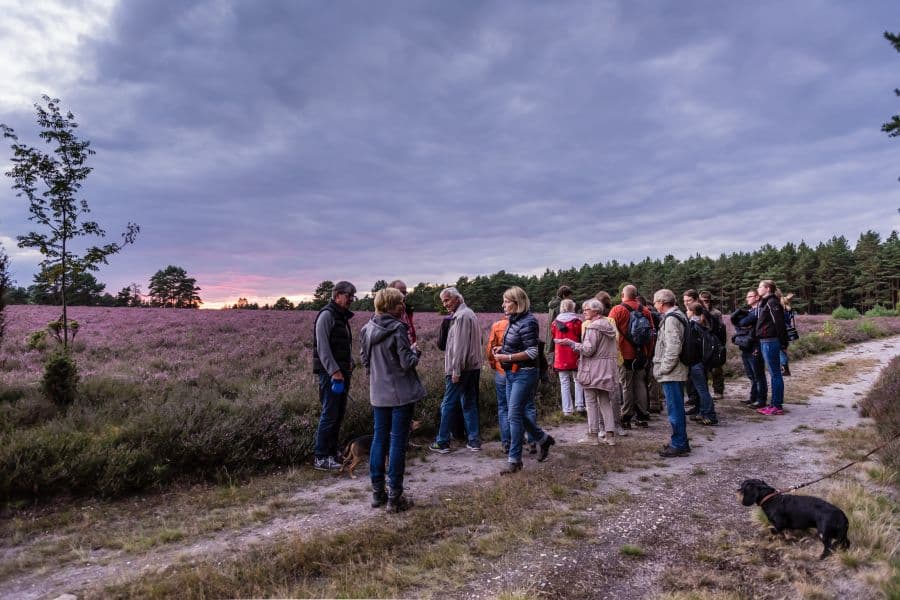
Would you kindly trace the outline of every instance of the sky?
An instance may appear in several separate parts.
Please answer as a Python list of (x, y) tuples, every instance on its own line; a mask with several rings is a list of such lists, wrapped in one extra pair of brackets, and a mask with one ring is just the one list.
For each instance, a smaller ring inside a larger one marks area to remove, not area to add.
[[(130, 220), (142, 226), (139, 238), (95, 274), (111, 294), (135, 281), (145, 292), (151, 274), (172, 264), (196, 277), (206, 308), (246, 298), (263, 302), (309, 295), (321, 280), (351, 280), (364, 293), (378, 279), (439, 283), (499, 271), (534, 273), (598, 262), (727, 253), (804, 240), (813, 245), (843, 234), (854, 244), (861, 232), (900, 230), (900, 141), (880, 132), (881, 124), (900, 111), (900, 58), (881, 34), (900, 31), (900, 2), (819, 0), (736, 2), (676, 0), (566, 1), (372, 1), (0, 0), (0, 121), (37, 146), (34, 106), (43, 93), (60, 99), (96, 152), (82, 196), (114, 242)], [(0, 180), (0, 235), (19, 285), (30, 285), (41, 256), (17, 246), (15, 237), (40, 228), (28, 221), (27, 200), (15, 195), (10, 177)], [(8, 142), (0, 148), (0, 168), (10, 170)]]

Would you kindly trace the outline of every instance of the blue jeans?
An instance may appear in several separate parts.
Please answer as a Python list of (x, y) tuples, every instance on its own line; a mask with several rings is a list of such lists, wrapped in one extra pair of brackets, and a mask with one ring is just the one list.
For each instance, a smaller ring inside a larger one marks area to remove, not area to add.
[(393, 490), (402, 491), (405, 471), (405, 461), (412, 416), (415, 402), (397, 407), (373, 407), (374, 419), (374, 431), (370, 454), (370, 475), (374, 491), (383, 489), (385, 481), (385, 458), (389, 460), (387, 471), (388, 485)]
[(686, 427), (686, 417), (684, 409), (684, 400), (682, 382), (678, 381), (661, 382), (666, 401), (666, 408), (670, 425), (671, 423), (672, 433), (670, 445), (674, 448), (679, 449), (689, 449)]
[(463, 418), (469, 441), (480, 441), (479, 430), (478, 391), (480, 370), (468, 370), (461, 373), (459, 382), (454, 384), (450, 376), (445, 376), (445, 393), (441, 405), (441, 419), (436, 442), (440, 444), (450, 443), (451, 429), (457, 411), (461, 408), (463, 413)]
[(789, 358), (786, 351), (784, 350), (780, 350), (779, 354), (780, 364), (781, 366), (785, 366), (789, 365)]
[(319, 397), (322, 408), (315, 439), (314, 453), (316, 458), (323, 458), (336, 455), (338, 451), (338, 438), (341, 425), (345, 415), (350, 383), (350, 374), (342, 371), (344, 378), (344, 391), (340, 394), (335, 394), (331, 389), (331, 375), (323, 373), (319, 373)]
[(494, 380), (497, 402), (498, 422), (501, 444), (506, 448), (510, 443), (510, 435), (508, 417), (508, 409), (506, 397), (506, 376), (498, 371), (494, 370)]
[(760, 353), (746, 352), (742, 350), (741, 355), (745, 373), (751, 383), (749, 399), (751, 403), (767, 404), (768, 387), (765, 375), (765, 369), (764, 362)]
[(689, 376), (698, 394), (699, 400), (699, 415), (713, 421), (717, 420), (713, 399), (709, 391), (707, 380), (707, 372), (706, 367), (701, 362), (694, 365), (689, 368)]
[[(494, 380), (496, 393), (498, 414), (498, 422), (501, 444), (505, 447), (509, 446), (511, 437), (508, 416), (508, 407), (506, 393), (506, 376), (498, 371), (494, 370)], [(537, 421), (537, 412), (533, 394), (531, 398), (525, 405), (525, 413), (535, 424)], [(537, 442), (532, 435), (526, 431), (526, 440), (529, 444)], [(537, 386), (535, 386), (535, 393), (537, 390)]]
[(524, 369), (514, 372), (506, 372), (506, 397), (508, 405), (508, 419), (510, 434), (510, 446), (508, 457), (510, 463), (521, 463), (523, 435), (526, 431), (533, 440), (542, 442), (547, 434), (536, 425), (536, 410), (534, 406), (534, 398), (539, 376), (539, 369)]
[(781, 348), (780, 341), (776, 339), (774, 340), (760, 340), (760, 348), (766, 367), (769, 371), (772, 393), (772, 406), (782, 409), (784, 393), (784, 384), (781, 369), (780, 356)]

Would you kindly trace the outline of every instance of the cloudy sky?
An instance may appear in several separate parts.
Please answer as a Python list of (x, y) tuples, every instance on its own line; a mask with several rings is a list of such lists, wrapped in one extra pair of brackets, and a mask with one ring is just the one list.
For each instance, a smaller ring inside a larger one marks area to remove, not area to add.
[[(862, 231), (900, 229), (900, 141), (881, 134), (879, 125), (900, 110), (900, 57), (882, 37), (883, 30), (900, 31), (900, 4), (893, 0), (858, 3), (834, 0), (736, 2), (675, 0), (558, 2), (221, 0), (201, 2), (149, 0), (0, 0), (0, 121), (13, 127), (23, 140), (36, 143), (33, 104), (45, 93), (62, 99), (97, 152), (84, 194), (96, 218), (114, 239), (130, 220), (143, 227), (139, 239), (97, 274), (113, 294), (134, 280), (145, 289), (151, 273), (172, 263), (197, 278), (208, 307), (248, 297), (266, 301), (309, 294), (322, 279), (349, 279), (366, 291), (377, 278), (440, 282), (503, 270), (524, 273), (600, 261), (728, 252), (804, 239), (814, 244), (841, 233), (854, 242)], [(0, 239), (14, 260), (13, 273), (20, 285), (30, 285), (39, 258), (15, 246), (15, 236), (29, 231), (26, 200), (15, 197), (5, 176), (0, 187)], [(8, 171), (10, 151), (2, 145), (0, 163)]]

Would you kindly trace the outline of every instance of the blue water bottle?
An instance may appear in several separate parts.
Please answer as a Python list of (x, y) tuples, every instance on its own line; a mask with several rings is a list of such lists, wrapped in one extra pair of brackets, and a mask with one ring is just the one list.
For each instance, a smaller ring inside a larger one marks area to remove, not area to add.
[(344, 392), (344, 380), (340, 379), (336, 379), (332, 378), (331, 385), (331, 391), (336, 394), (340, 394)]

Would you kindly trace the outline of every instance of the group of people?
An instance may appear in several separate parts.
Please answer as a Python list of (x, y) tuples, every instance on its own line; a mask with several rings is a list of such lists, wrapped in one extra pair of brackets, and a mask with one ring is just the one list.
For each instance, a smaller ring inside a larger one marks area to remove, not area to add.
[[(621, 303), (615, 306), (606, 291), (582, 302), (579, 316), (569, 287), (561, 286), (551, 307), (547, 342), (540, 341), (539, 326), (525, 290), (514, 286), (504, 292), (501, 305), (505, 317), (493, 324), (485, 347), (477, 318), (456, 287), (442, 289), (440, 301), (449, 314), (442, 324), (438, 345), (444, 352), (444, 388), (438, 433), (428, 449), (443, 454), (450, 452), (451, 432), (461, 412), (469, 451), (481, 451), (478, 393), (483, 363), (491, 367), (496, 391), (500, 440), (507, 459), (501, 475), (514, 474), (522, 469), (525, 448), (544, 462), (556, 440), (539, 426), (535, 400), (546, 348), (548, 365), (559, 375), (563, 414), (585, 412), (588, 430), (579, 443), (612, 445), (632, 427), (646, 427), (662, 391), (672, 432), (669, 441), (658, 453), (665, 458), (690, 454), (686, 425), (687, 415), (703, 426), (719, 424), (708, 378), (717, 397), (725, 393), (722, 371), (700, 362), (685, 365), (683, 349), (695, 326), (700, 326), (725, 343), (725, 327), (707, 292), (686, 291), (683, 295), (684, 313), (677, 307), (675, 294), (666, 288), (657, 291), (649, 305), (632, 284), (622, 288)], [(373, 507), (387, 506), (392, 511), (405, 511), (411, 504), (403, 489), (406, 450), (415, 403), (427, 394), (415, 370), (421, 356), (410, 307), (405, 304), (406, 284), (398, 279), (374, 295), (375, 314), (360, 332), (361, 361), (368, 374), (374, 427), (370, 456)], [(749, 404), (765, 415), (781, 415), (784, 391), (782, 368), (789, 374), (785, 353), (794, 313), (784, 313), (783, 298), (771, 280), (765, 280), (747, 294), (747, 307), (730, 315), (746, 373), (751, 382)], [(331, 300), (319, 313), (315, 321), (314, 370), (318, 375), (322, 409), (315, 444), (315, 469), (339, 470), (338, 434), (345, 411), (353, 366), (350, 304), (355, 300), (356, 288), (343, 280), (334, 286)], [(767, 405), (766, 369), (771, 377), (771, 405)]]

